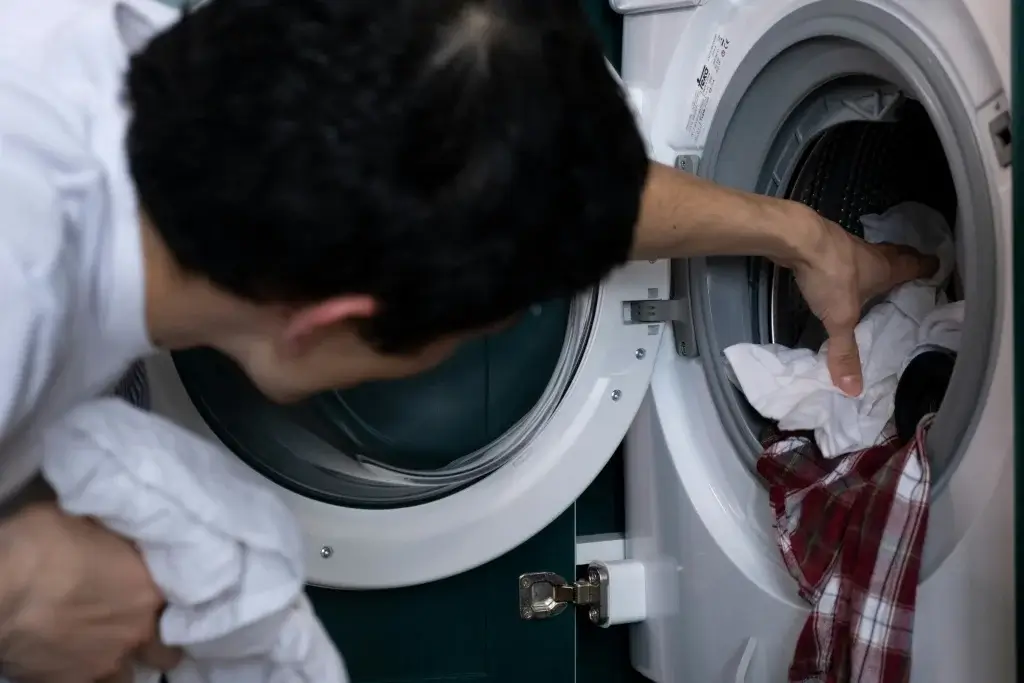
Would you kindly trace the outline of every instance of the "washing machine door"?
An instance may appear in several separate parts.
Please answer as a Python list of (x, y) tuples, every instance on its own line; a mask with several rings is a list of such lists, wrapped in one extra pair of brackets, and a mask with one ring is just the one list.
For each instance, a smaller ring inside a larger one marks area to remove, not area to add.
[(655, 320), (659, 307), (649, 302), (667, 298), (668, 270), (664, 263), (632, 262), (614, 272), (599, 286), (572, 299), (535, 306), (512, 328), (466, 345), (442, 366), (421, 376), (318, 395), (296, 406), (277, 406), (264, 399), (228, 359), (206, 349), (153, 357), (145, 365), (153, 410), (221, 442), (289, 503), (305, 532), (310, 583), (338, 588), (386, 588), (424, 583), (459, 573), (494, 559), (534, 535), (564, 511), (592, 481), (617, 448), (647, 389), (664, 324)]

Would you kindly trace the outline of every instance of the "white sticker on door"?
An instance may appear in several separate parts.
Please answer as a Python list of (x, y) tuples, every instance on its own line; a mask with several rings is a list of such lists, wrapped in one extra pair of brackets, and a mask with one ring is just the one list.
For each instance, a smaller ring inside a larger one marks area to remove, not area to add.
[(730, 45), (730, 41), (719, 33), (715, 33), (712, 39), (700, 71), (696, 80), (697, 87), (694, 94), (686, 126), (686, 130), (692, 138), (697, 139), (700, 135), (704, 127), (709, 104), (714, 93), (719, 72)]

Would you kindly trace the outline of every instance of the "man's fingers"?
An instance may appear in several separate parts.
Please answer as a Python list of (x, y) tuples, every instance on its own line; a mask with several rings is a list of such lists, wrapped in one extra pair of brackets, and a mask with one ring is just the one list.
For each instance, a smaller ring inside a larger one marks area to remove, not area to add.
[(155, 641), (147, 644), (138, 649), (135, 654), (135, 658), (137, 662), (150, 668), (165, 672), (174, 669), (181, 660), (182, 654), (179, 649), (167, 647), (160, 643)]
[(828, 366), (833, 384), (849, 396), (859, 396), (863, 387), (861, 367), (858, 349), (853, 329), (849, 328), (836, 332), (830, 332), (829, 346), (827, 357)]

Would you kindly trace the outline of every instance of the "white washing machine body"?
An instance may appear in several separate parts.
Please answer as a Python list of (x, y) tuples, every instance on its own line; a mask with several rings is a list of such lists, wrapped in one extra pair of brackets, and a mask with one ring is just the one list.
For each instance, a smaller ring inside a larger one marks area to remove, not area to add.
[[(740, 100), (793, 46), (831, 40), (807, 66), (823, 84), (836, 74), (822, 65), (835, 58), (844, 74), (864, 69), (897, 85), (920, 101), (938, 131), (959, 196), (958, 233), (968, 235), (960, 254), (962, 270), (975, 272), (965, 285), (965, 299), (978, 316), (966, 324), (985, 327), (983, 360), (974, 370), (974, 384), (951, 387), (938, 422), (961, 425), (942, 437), (957, 443), (948, 472), (936, 478), (916, 615), (913, 680), (923, 683), (1017, 680), (1014, 668), (1012, 330), (1012, 242), (1010, 162), (994, 132), (1010, 101), (1009, 4), (1008, 0), (613, 0), (612, 5), (625, 15), (623, 78), (642, 122), (652, 157), (720, 180), (729, 136), (743, 138), (758, 116), (784, 120), (796, 104), (763, 98), (753, 119)], [(669, 339), (660, 348), (649, 393), (627, 438), (627, 558), (642, 561), (647, 569), (647, 621), (632, 628), (633, 664), (649, 678), (665, 683), (712, 682), (774, 683), (784, 679), (798, 633), (807, 614), (775, 544), (767, 496), (722, 415), (721, 381), (712, 376), (719, 348), (708, 332), (697, 355), (683, 356)], [(764, 162), (755, 146), (747, 147), (750, 167)], [(701, 296), (690, 279), (691, 308)], [(787, 97), (786, 85), (780, 81), (777, 98)], [(856, 50), (856, 61), (842, 51)]]

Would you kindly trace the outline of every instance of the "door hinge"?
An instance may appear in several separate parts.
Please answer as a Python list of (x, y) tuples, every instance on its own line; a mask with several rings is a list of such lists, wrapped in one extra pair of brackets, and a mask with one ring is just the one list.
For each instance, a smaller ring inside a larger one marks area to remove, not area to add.
[(670, 323), (672, 327), (676, 350), (679, 355), (693, 357), (698, 355), (697, 343), (692, 321), (689, 298), (676, 298), (674, 299), (659, 299), (628, 301), (623, 302), (623, 316), (625, 324), (645, 324)]
[(586, 608), (588, 619), (596, 625), (603, 625), (607, 620), (607, 597), (608, 575), (607, 569), (598, 563), (593, 563), (588, 567), (587, 576), (570, 583), (558, 574), (547, 572), (526, 573), (519, 577), (519, 607), (521, 620), (535, 620), (551, 618), (560, 614), (571, 604), (577, 607)]

